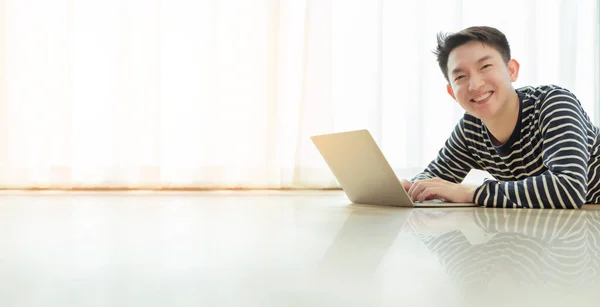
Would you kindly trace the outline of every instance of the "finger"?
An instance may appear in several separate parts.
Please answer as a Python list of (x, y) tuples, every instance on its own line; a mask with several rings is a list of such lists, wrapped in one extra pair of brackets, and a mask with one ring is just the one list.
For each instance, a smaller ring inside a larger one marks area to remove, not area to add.
[(413, 195), (415, 198), (420, 192), (423, 188), (423, 184), (428, 184), (426, 183), (430, 181), (429, 179), (424, 179), (426, 180), (419, 180), (412, 183), (410, 188), (408, 192), (409, 195), (412, 199)]
[(418, 181), (413, 183), (412, 184), (410, 188), (409, 188), (407, 192), (408, 196), (412, 199), (412, 194), (414, 190), (419, 183)]
[(417, 201), (420, 202), (422, 202), (426, 200), (430, 197), (434, 197), (438, 195), (439, 188), (435, 187), (428, 187), (424, 189), (422, 193), (418, 195)]
[(431, 182), (427, 181), (423, 180), (425, 181), (420, 181), (413, 184), (411, 188), (412, 190), (410, 194), (409, 194), (412, 200), (415, 201), (419, 198), (423, 191), (424, 190), (429, 186), (431, 185)]
[(423, 191), (421, 194), (417, 195), (417, 200), (422, 202), (422, 201), (434, 199), (443, 199), (445, 195), (441, 195), (444, 193), (444, 187), (443, 183), (437, 182), (431, 182), (424, 186), (423, 187)]
[(422, 181), (417, 181), (412, 184), (411, 187), (408, 192), (409, 197), (414, 201), (422, 189)]
[(431, 193), (430, 188), (424, 188), (421, 193), (419, 193), (416, 197), (415, 202), (423, 202), (427, 197), (431, 195)]
[(407, 191), (407, 193), (412, 185), (413, 184), (409, 181), (404, 179), (402, 180), (401, 181), (402, 184), (405, 191)]

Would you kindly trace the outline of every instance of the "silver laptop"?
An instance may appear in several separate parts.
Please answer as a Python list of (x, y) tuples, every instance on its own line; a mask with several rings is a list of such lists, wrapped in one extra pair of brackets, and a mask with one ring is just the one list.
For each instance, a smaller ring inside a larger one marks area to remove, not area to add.
[(368, 130), (357, 130), (345, 132), (312, 136), (311, 139), (322, 156), (351, 202), (358, 204), (383, 205), (409, 207), (473, 207), (478, 205), (471, 203), (452, 203), (435, 200), (414, 203), (410, 198), (396, 175)]

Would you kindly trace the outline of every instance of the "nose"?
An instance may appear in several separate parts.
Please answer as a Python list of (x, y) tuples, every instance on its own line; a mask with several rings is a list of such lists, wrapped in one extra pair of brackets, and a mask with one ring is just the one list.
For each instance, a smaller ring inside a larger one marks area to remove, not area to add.
[(480, 77), (475, 75), (470, 78), (469, 85), (469, 91), (473, 91), (471, 92), (477, 91), (484, 85), (484, 81), (483, 78)]

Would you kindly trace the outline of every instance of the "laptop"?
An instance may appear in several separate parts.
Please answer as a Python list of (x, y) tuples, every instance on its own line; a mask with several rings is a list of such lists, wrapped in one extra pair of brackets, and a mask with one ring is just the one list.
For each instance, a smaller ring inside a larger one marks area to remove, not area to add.
[(357, 130), (344, 132), (311, 136), (312, 141), (322, 156), (348, 198), (352, 203), (370, 205), (381, 205), (407, 207), (476, 207), (475, 203), (459, 203), (443, 202), (439, 200), (433, 200), (421, 202), (413, 202), (368, 130)]

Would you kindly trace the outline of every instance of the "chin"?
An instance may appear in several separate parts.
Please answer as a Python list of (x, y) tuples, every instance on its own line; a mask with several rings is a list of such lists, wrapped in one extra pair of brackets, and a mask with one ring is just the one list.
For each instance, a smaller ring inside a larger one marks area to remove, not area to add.
[(494, 112), (474, 112), (474, 116), (483, 121), (486, 121), (490, 119), (494, 118)]
[(481, 120), (485, 120), (492, 119), (496, 115), (498, 110), (491, 105), (487, 105), (487, 106), (472, 109), (469, 113)]

